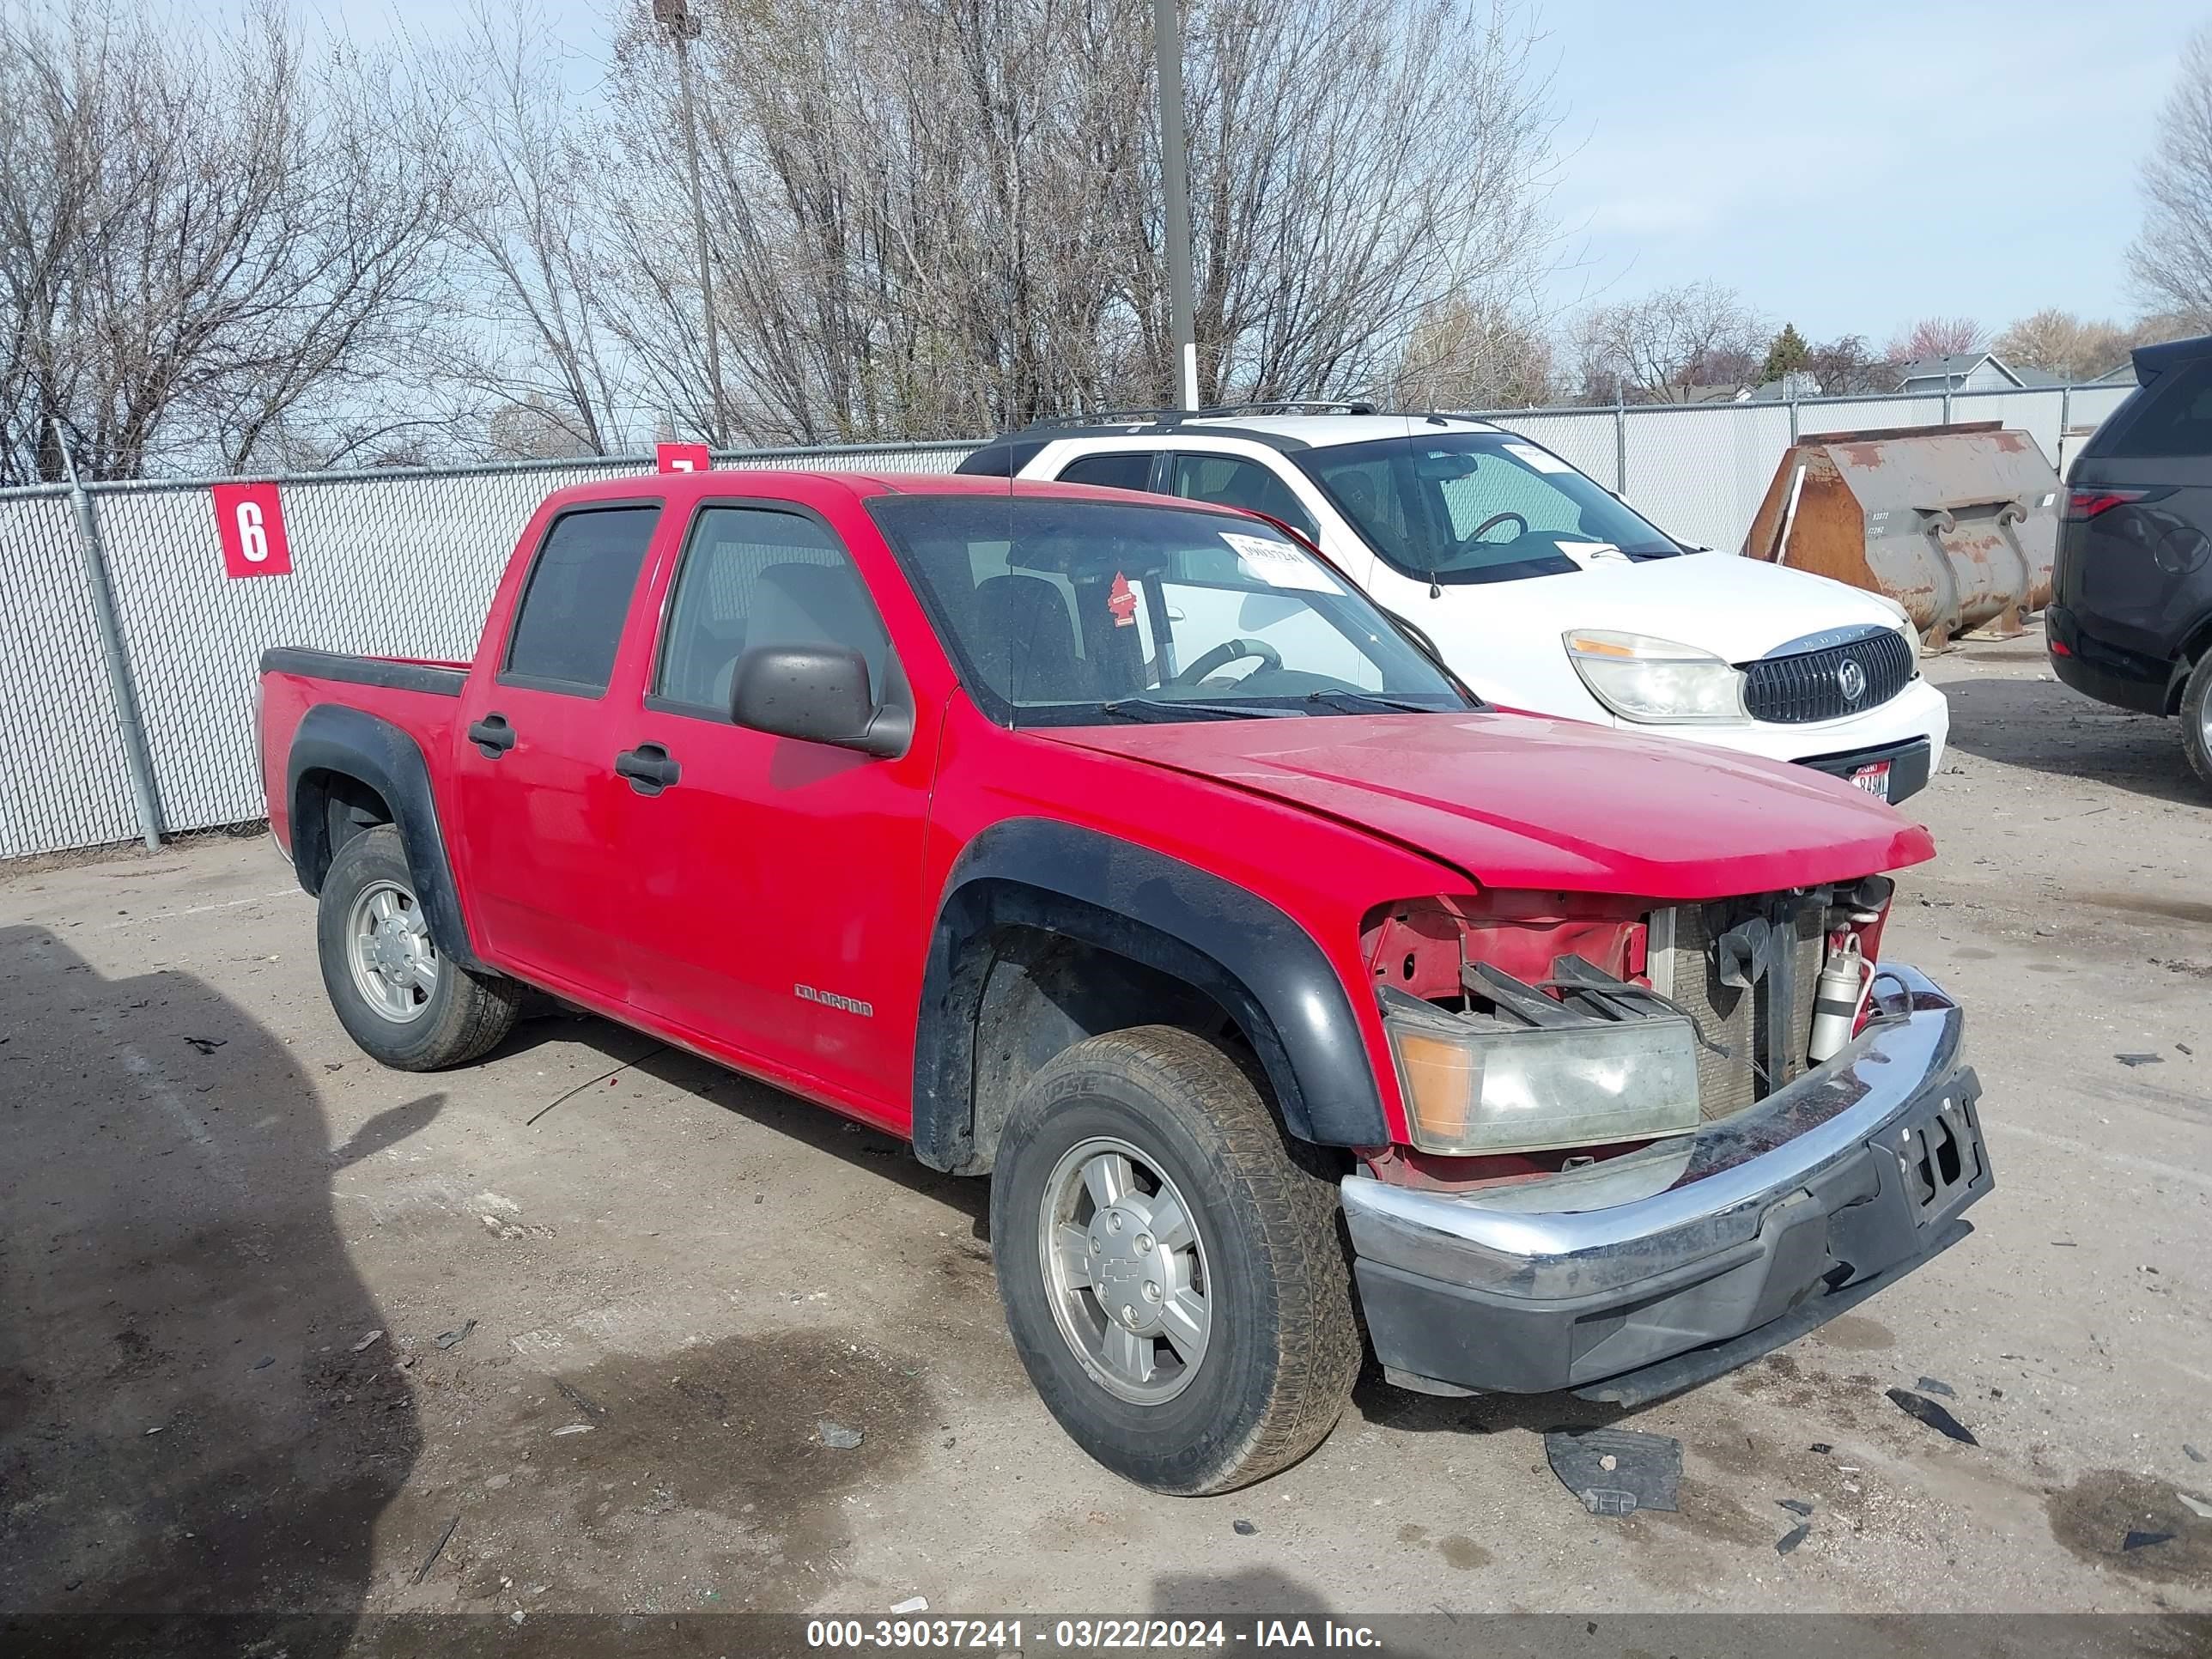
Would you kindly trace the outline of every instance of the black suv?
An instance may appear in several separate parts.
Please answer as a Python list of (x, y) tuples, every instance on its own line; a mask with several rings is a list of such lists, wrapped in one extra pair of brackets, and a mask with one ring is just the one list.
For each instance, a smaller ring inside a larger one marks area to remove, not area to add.
[(2046, 616), (2047, 650), (2057, 678), (2081, 692), (2124, 708), (2183, 718), (2185, 751), (2199, 780), (2212, 788), (2212, 336), (2141, 347), (2132, 354), (2139, 386), (2087, 442), (2074, 463), (2055, 564), (2053, 599)]

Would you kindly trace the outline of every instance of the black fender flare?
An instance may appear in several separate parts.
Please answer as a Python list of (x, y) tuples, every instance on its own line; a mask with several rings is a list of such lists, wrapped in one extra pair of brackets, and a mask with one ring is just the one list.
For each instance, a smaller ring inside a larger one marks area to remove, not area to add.
[(963, 848), (947, 879), (929, 942), (915, 1044), (913, 1138), (918, 1158), (935, 1169), (966, 1168), (972, 1156), (975, 1024), (982, 987), (959, 970), (973, 941), (994, 927), (1019, 924), (1060, 933), (1165, 972), (1204, 991), (1237, 1022), (1267, 1075), (1290, 1133), (1320, 1145), (1371, 1147), (1391, 1140), (1371, 1059), (1343, 979), (1308, 931), (1277, 906), (1221, 877), (1118, 837), (1058, 821), (1021, 817), (990, 825)]
[(325, 772), (352, 777), (375, 790), (390, 808), (402, 838), (414, 884), (433, 938), (441, 955), (477, 972), (486, 970), (470, 939), (424, 756), (415, 738), (392, 722), (346, 705), (326, 703), (311, 707), (299, 722), (287, 758), (286, 798), (291, 815), (293, 863), (301, 887), (317, 896), (331, 854), (324, 814), (303, 809), (303, 786), (311, 775)]

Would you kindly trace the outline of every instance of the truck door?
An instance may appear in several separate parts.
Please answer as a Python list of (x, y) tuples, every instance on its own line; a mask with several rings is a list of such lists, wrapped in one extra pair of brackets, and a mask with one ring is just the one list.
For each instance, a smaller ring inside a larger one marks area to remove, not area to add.
[(918, 708), (915, 737), (903, 757), (890, 760), (737, 726), (728, 712), (737, 658), (750, 646), (833, 643), (862, 652), (878, 700), (896, 668), (881, 616), (843, 541), (825, 519), (788, 501), (708, 501), (693, 517), (663, 608), (662, 637), (641, 698), (631, 703), (623, 748), (665, 763), (665, 781), (635, 778), (624, 787), (623, 857), (630, 885), (624, 919), (634, 1000), (644, 1012), (741, 1064), (750, 1060), (819, 1082), (824, 1093), (903, 1129), (911, 1088), (911, 1046), (925, 920), (919, 915), (921, 859), (936, 738), (935, 711)]
[[(660, 501), (593, 504), (562, 512), (545, 528), (510, 615), (507, 638), (485, 641), (463, 698), (462, 730), (453, 762), (467, 891), (491, 960), (547, 987), (610, 1000), (623, 1000), (623, 968), (609, 929), (618, 908), (610, 890), (626, 787), (610, 768), (619, 742), (615, 688), (626, 684), (632, 708), (639, 665), (624, 659), (625, 627), (661, 512)], [(641, 627), (632, 656), (642, 659), (651, 630)]]

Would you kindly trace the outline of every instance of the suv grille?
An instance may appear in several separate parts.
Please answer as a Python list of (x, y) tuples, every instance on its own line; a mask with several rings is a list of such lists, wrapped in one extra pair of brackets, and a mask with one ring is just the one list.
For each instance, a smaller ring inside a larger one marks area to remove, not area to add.
[(1903, 690), (1912, 676), (1912, 649), (1899, 630), (1883, 628), (1863, 639), (1798, 654), (1763, 659), (1741, 665), (1746, 674), (1745, 699), (1753, 720), (1778, 723), (1806, 723), (1838, 719), (1883, 704)]

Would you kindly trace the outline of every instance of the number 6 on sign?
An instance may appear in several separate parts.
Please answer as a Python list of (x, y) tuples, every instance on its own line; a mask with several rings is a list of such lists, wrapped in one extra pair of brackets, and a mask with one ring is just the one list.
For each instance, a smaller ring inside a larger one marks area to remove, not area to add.
[(213, 485), (211, 491), (218, 533), (223, 553), (226, 575), (232, 579), (291, 574), (291, 563), (277, 485), (272, 483)]

